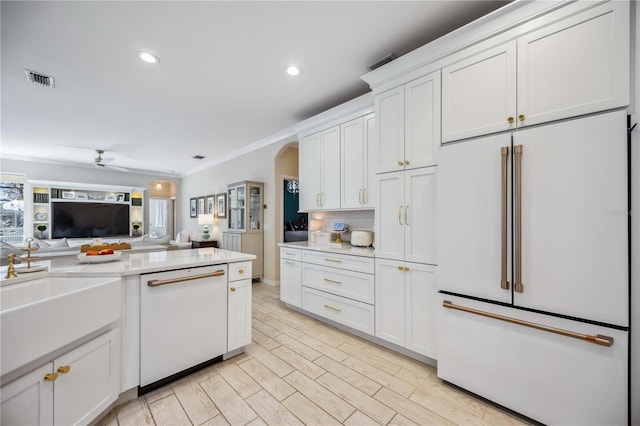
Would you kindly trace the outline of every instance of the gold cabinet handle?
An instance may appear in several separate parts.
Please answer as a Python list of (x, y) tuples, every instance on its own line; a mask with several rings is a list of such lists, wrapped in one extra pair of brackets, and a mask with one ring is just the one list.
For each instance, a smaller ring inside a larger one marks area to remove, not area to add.
[(67, 366), (60, 366), (57, 370), (58, 373), (62, 374), (66, 374), (70, 372), (71, 368), (69, 365), (65, 365)]
[(324, 258), (325, 261), (332, 262), (340, 263), (343, 262), (339, 259), (328, 258)]
[(405, 160), (404, 163), (404, 165), (408, 165), (411, 163), (407, 160)]
[(589, 343), (592, 343), (604, 346), (612, 346), (614, 342), (614, 338), (609, 336), (599, 335), (588, 335), (535, 323), (501, 315), (490, 312), (483, 311), (459, 305), (456, 305), (450, 301), (444, 299), (442, 307), (457, 310), (490, 318), (523, 326), (532, 328), (543, 331), (583, 340)]
[(401, 271), (405, 270), (404, 269), (404, 267), (402, 266), (398, 266), (398, 270)]
[(509, 289), (509, 282), (507, 279), (507, 247), (508, 237), (507, 233), (508, 209), (507, 201), (508, 193), (508, 161), (509, 147), (501, 147), (502, 171), (502, 175), (501, 190), (502, 194), (501, 201), (501, 289)]
[(49, 373), (44, 376), (44, 380), (46, 381), (53, 382), (58, 378), (58, 374), (56, 373)]
[(518, 117), (519, 121), (523, 121), (525, 120), (525, 116), (524, 114), (520, 114)]
[(401, 226), (403, 225), (402, 220), (402, 212), (403, 206), (400, 206), (399, 208), (398, 215), (398, 219), (399, 223)]
[(513, 123), (514, 121), (514, 117), (510, 116), (507, 119), (508, 123)]
[(244, 274), (245, 272), (245, 270), (243, 269), (239, 269), (238, 272), (240, 274)]
[(210, 277), (216, 277), (225, 275), (225, 270), (218, 270), (214, 272), (196, 275), (191, 275), (189, 276), (170, 279), (160, 280), (151, 280), (146, 283), (150, 287), (154, 287), (193, 280)]
[(399, 166), (403, 166), (404, 162), (400, 160), (399, 159), (398, 164)]
[(405, 266), (404, 268), (403, 266), (403, 270), (406, 272), (410, 270), (410, 268)]
[(343, 311), (339, 308), (334, 307), (330, 305), (325, 304), (324, 307), (331, 310), (338, 312), (339, 312)]
[(405, 225), (409, 226), (410, 225), (409, 220), (409, 205), (405, 206)]
[(230, 287), (230, 291), (233, 292), (237, 291), (236, 290), (236, 288), (234, 287)]
[(515, 164), (515, 195), (516, 199), (515, 230), (516, 251), (515, 268), (516, 267), (514, 289), (517, 292), (523, 292), (522, 273), (522, 160), (523, 146), (521, 145), (514, 146)]
[(327, 282), (340, 285), (343, 284), (339, 281), (333, 280), (325, 278), (324, 277), (324, 281)]

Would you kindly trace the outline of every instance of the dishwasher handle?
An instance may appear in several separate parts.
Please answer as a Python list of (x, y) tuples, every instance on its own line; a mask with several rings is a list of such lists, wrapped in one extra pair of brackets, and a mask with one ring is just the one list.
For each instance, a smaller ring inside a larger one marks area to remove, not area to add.
[(146, 283), (150, 287), (154, 287), (193, 280), (210, 277), (216, 277), (225, 275), (225, 270), (217, 270), (217, 271), (209, 273), (195, 275), (191, 275), (183, 277), (161, 280), (151, 280)]

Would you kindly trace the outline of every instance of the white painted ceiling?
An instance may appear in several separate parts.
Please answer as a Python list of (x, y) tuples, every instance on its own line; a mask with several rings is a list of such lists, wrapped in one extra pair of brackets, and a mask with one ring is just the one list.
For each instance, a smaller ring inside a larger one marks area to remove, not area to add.
[[(112, 164), (132, 170), (180, 176), (280, 132), (301, 121), (370, 90), (359, 77), (369, 71), (367, 67), (390, 53), (400, 56), (503, 5), (504, 1), (294, 1), (286, 2), (264, 1), (176, 1), (87, 1), (69, 2), (47, 1), (1, 1), (1, 153), (3, 157), (92, 166), (96, 148), (104, 149)], [(25, 68), (55, 77), (55, 88), (42, 87), (26, 81)], [(135, 54), (142, 49), (160, 57), (158, 65), (144, 64)], [(284, 72), (289, 64), (298, 64), (303, 72), (294, 79)], [(202, 161), (191, 158), (197, 154), (206, 156)]]

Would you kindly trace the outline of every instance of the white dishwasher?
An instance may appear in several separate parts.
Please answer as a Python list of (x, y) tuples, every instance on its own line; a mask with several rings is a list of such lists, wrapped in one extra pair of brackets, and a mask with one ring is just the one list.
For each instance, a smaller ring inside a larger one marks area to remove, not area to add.
[(140, 344), (140, 394), (150, 391), (173, 379), (172, 376), (213, 359), (227, 352), (227, 264), (161, 272), (141, 275)]

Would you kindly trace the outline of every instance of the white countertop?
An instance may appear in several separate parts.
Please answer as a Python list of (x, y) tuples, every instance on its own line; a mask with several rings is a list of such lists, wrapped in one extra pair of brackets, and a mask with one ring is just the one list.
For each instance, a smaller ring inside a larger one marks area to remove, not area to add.
[(341, 248), (328, 247), (327, 245), (319, 245), (313, 242), (305, 241), (298, 242), (279, 243), (279, 247), (286, 247), (325, 252), (370, 257), (374, 257), (375, 251), (373, 247), (357, 247), (346, 244), (343, 243)]
[(7, 266), (0, 268), (2, 285), (12, 284), (43, 277), (88, 276), (124, 276), (186, 268), (255, 260), (255, 255), (248, 254), (213, 248), (201, 248), (199, 249), (163, 251), (139, 253), (127, 253), (123, 251), (121, 257), (116, 261), (106, 263), (90, 264), (84, 263), (75, 256), (67, 256), (54, 259), (32, 262), (32, 265), (47, 265), (46, 269), (41, 272), (24, 273), (13, 279), (5, 279)]

